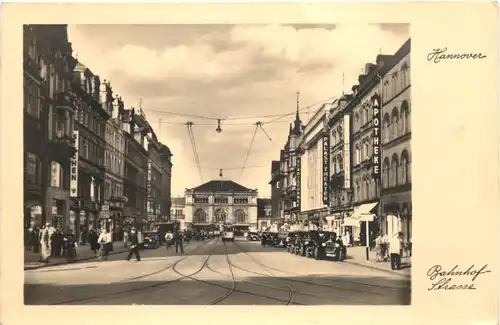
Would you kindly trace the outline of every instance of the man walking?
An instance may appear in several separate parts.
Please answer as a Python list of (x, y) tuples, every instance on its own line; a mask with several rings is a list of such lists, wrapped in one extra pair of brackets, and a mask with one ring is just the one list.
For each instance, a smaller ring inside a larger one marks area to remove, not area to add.
[(169, 229), (165, 235), (165, 239), (167, 251), (169, 248), (172, 244), (173, 239), (173, 235), (170, 231)]
[(397, 233), (391, 240), (389, 244), (389, 248), (391, 261), (391, 269), (394, 270), (400, 270), (401, 268), (401, 255), (402, 243), (400, 233)]
[(176, 253), (178, 253), (178, 250), (180, 246), (181, 255), (182, 254), (184, 253), (183, 248), (183, 237), (180, 231), (178, 229), (174, 237), (175, 243)]
[(131, 261), (130, 260), (134, 254), (138, 262), (139, 260), (140, 262), (141, 258), (139, 252), (139, 242), (137, 232), (135, 228), (132, 228), (131, 232), (130, 233), (130, 248), (129, 253), (127, 259), (127, 261)]

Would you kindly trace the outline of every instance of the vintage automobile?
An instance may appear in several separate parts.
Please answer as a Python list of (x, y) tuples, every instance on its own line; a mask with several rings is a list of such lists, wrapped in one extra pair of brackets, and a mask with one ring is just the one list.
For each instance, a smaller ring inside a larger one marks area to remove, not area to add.
[(252, 241), (259, 241), (260, 239), (259, 234), (255, 232), (248, 232), (246, 236), (247, 240)]
[(155, 249), (159, 248), (160, 245), (158, 233), (157, 231), (145, 231), (144, 233), (143, 231), (144, 240), (144, 244), (143, 242), (144, 249)]
[(334, 262), (335, 261), (343, 261), (345, 258), (347, 254), (347, 247), (345, 247), (340, 237), (338, 237), (334, 240), (332, 236), (325, 244), (325, 257), (333, 257)]
[(279, 232), (276, 237), (275, 240), (274, 246), (280, 248), (286, 248), (287, 246), (287, 244), (288, 232)]

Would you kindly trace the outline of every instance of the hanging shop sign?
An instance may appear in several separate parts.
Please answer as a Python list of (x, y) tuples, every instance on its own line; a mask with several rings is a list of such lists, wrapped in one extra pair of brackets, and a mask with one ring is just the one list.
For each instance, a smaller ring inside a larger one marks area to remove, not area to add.
[(351, 172), (350, 167), (351, 163), (350, 146), (350, 115), (346, 114), (344, 117), (344, 124), (343, 128), (344, 136), (343, 134), (344, 142), (344, 147), (343, 149), (344, 153), (343, 158), (344, 158), (343, 162), (344, 178), (344, 188), (349, 190), (351, 181)]
[(296, 166), (297, 168), (295, 176), (296, 178), (296, 182), (297, 192), (296, 196), (297, 202), (296, 204), (299, 212), (300, 212), (301, 206), (301, 155), (302, 154), (298, 153), (296, 159)]
[(373, 173), (374, 177), (380, 177), (381, 169), (381, 152), (380, 148), (381, 138), (380, 122), (381, 110), (381, 100), (379, 95), (375, 94), (372, 98), (373, 118), (372, 116), (373, 132), (372, 159)]
[(323, 204), (329, 205), (329, 194), (330, 172), (330, 137), (329, 132), (323, 132), (323, 162), (322, 166), (323, 174), (323, 182), (322, 180), (323, 188)]
[(72, 158), (71, 157), (70, 166), (70, 197), (77, 197), (78, 195), (78, 169), (79, 155), (78, 151), (79, 147), (79, 132), (80, 131), (76, 130), (73, 133), (73, 137), (75, 145), (76, 152)]

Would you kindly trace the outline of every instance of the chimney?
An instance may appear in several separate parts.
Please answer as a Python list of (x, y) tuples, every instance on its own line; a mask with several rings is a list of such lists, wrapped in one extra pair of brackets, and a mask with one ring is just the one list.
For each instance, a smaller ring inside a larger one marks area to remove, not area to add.
[(366, 75), (359, 75), (358, 79), (358, 83), (361, 85), (365, 79), (366, 77)]
[(370, 63), (366, 63), (365, 65), (364, 74), (367, 75), (370, 73), (371, 68), (372, 64)]

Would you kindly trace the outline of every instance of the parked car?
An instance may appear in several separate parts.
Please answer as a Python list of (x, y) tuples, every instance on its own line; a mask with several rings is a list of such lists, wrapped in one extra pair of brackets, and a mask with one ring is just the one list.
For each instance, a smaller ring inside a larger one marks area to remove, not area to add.
[(144, 249), (155, 249), (159, 248), (160, 245), (159, 238), (157, 231), (145, 231), (144, 233), (143, 231), (144, 241)]

